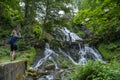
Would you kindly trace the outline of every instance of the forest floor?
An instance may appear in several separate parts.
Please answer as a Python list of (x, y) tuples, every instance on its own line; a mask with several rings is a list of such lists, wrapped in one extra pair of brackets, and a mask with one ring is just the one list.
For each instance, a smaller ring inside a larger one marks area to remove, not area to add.
[[(15, 60), (13, 61), (20, 60), (24, 60), (28, 61), (28, 65), (29, 67), (32, 63), (34, 59), (36, 53), (35, 52), (34, 48), (32, 47), (31, 46), (28, 50), (24, 50), (24, 51), (17, 50), (15, 54)], [(0, 63), (6, 62), (10, 62), (11, 61), (10, 58), (10, 47), (7, 43), (5, 46), (0, 46)]]

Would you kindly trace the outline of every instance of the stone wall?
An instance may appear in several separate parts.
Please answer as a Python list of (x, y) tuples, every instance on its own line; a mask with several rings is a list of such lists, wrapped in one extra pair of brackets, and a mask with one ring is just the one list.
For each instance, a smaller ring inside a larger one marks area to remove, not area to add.
[(0, 66), (0, 80), (25, 80), (25, 77), (24, 76), (27, 65), (26, 61), (11, 61), (13, 62), (9, 62), (1, 63)]

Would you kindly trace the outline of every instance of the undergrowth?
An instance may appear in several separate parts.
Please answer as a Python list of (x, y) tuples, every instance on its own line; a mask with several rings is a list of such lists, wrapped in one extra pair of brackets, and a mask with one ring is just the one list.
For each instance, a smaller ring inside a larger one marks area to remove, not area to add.
[(104, 64), (100, 62), (96, 61), (92, 62), (94, 61), (89, 61), (86, 65), (76, 66), (74, 71), (69, 74), (67, 74), (67, 76), (65, 80), (120, 80), (120, 73), (119, 69), (120, 67), (119, 63), (115, 60), (112, 61), (112, 62)]
[(116, 59), (120, 60), (119, 58), (120, 56), (120, 41), (118, 41), (111, 43), (107, 44), (103, 43), (98, 46), (98, 48), (101, 54), (105, 60), (109, 61), (115, 59)]

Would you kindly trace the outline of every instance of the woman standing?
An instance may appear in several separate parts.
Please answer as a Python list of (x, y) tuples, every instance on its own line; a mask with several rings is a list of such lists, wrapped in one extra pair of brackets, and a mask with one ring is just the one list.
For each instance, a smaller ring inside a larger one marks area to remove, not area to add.
[(17, 39), (20, 39), (21, 37), (21, 36), (20, 32), (16, 33), (18, 32), (14, 29), (13, 31), (12, 29), (12, 32), (10, 36), (9, 37), (8, 41), (10, 45), (11, 52), (10, 53), (10, 58), (12, 62), (14, 60), (14, 56), (17, 49)]

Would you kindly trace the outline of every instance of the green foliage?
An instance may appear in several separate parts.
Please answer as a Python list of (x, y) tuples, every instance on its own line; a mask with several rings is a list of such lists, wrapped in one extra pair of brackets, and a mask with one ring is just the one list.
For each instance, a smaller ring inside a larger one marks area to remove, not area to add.
[(24, 51), (29, 49), (29, 45), (27, 44), (28, 43), (22, 40), (19, 40), (18, 43), (18, 50), (20, 51)]
[[(11, 26), (15, 26), (19, 23), (23, 22), (23, 16), (20, 10), (19, 2), (15, 1), (14, 0), (11, 6), (11, 1), (10, 4), (8, 0), (8, 2), (0, 2), (0, 6), (1, 4), (0, 8), (2, 8), (1, 14), (0, 19), (1, 17), (1, 22), (0, 23), (3, 24), (10, 25)], [(14, 3), (15, 2), (15, 5)]]
[(49, 42), (53, 39), (51, 35), (50, 34), (45, 32), (45, 35), (43, 39), (44, 42)]
[[(119, 56), (120, 50), (120, 41), (116, 41), (116, 42), (108, 44), (103, 44), (103, 43), (98, 46), (98, 48), (102, 55), (105, 60), (111, 60)], [(118, 58), (118, 60), (119, 60), (119, 59)]]
[(102, 1), (97, 0), (95, 1), (99, 1), (94, 3), (98, 4), (100, 5), (95, 5), (95, 7), (93, 7), (92, 3), (90, 3), (95, 0), (93, 0), (90, 2), (89, 0), (86, 0), (83, 2), (88, 1), (85, 3), (81, 3), (87, 6), (89, 7), (80, 6), (85, 8), (82, 8), (84, 9), (79, 10), (78, 14), (75, 16), (74, 21), (75, 24), (80, 24), (80, 23), (88, 27), (88, 28), (93, 34), (93, 35), (97, 36), (95, 35), (100, 35), (102, 41), (106, 41), (107, 42), (115, 40), (119, 38), (118, 34), (120, 34), (119, 24), (120, 24), (119, 18), (120, 18), (119, 8), (120, 8), (119, 4), (115, 1), (110, 0), (106, 0)]
[[(30, 66), (32, 63), (35, 57), (36, 53), (36, 51), (34, 47), (29, 47), (31, 46), (27, 47), (30, 48), (25, 50), (24, 48), (24, 51), (19, 51), (21, 50), (16, 51), (15, 56), (15, 60), (26, 60), (28, 62), (28, 66)], [(4, 46), (0, 46), (0, 62), (4, 62), (8, 61), (9, 63), (10, 59), (10, 46), (8, 45)]]
[(77, 34), (78, 35), (80, 35), (83, 39), (85, 36), (85, 35), (82, 31), (78, 31)]
[(42, 32), (42, 29), (41, 24), (34, 24), (33, 27), (33, 33), (35, 34), (36, 38), (38, 38), (40, 40)]
[(79, 3), (77, 3), (81, 5), (78, 5), (78, 8), (81, 9), (85, 9), (89, 8), (93, 10), (94, 9), (98, 6), (102, 4), (101, 3), (104, 1), (102, 0), (79, 0)]
[(120, 78), (120, 73), (118, 69), (120, 67), (119, 63), (115, 62), (117, 61), (113, 61), (110, 63), (104, 64), (100, 62), (96, 61), (94, 62), (88, 62), (86, 65), (80, 66), (75, 67), (75, 71), (68, 75), (69, 76), (65, 79), (68, 80), (68, 79), (75, 80), (119, 80)]
[(4, 56), (9, 56), (10, 53), (9, 48), (10, 47), (8, 47), (2, 46), (4, 47), (0, 47), (0, 58), (2, 58)]
[(114, 51), (117, 47), (117, 45), (113, 43), (111, 43), (107, 46), (109, 46), (108, 49), (112, 51)]
[(66, 61), (64, 60), (60, 63), (63, 68), (67, 67), (68, 65)]
[(9, 32), (10, 31), (6, 30), (1, 29), (0, 32), (1, 33), (0, 36), (1, 39), (6, 38), (8, 37), (9, 33)]
[(27, 50), (24, 52), (25, 51), (21, 52), (20, 52), (16, 55), (17, 59), (18, 60), (22, 60), (20, 59), (25, 60), (29, 63), (28, 64), (29, 68), (31, 66), (36, 54), (36, 51), (34, 47), (29, 47), (29, 50)]
[[(43, 26), (42, 25), (43, 28), (43, 33), (44, 31), (44, 30), (49, 31), (51, 31), (52, 28), (57, 26), (61, 26), (62, 25), (63, 26), (67, 21), (68, 23), (69, 16), (71, 16), (66, 14), (68, 13), (70, 13), (71, 8), (70, 7), (66, 7), (67, 4), (71, 4), (72, 2), (72, 0), (41, 0), (37, 2), (40, 4), (36, 4), (36, 5), (38, 9), (40, 14), (44, 14), (43, 15), (39, 15), (40, 19), (38, 19), (42, 22)], [(63, 11), (65, 14), (63, 15), (59, 14), (59, 11)], [(42, 17), (44, 18), (41, 18)]]

